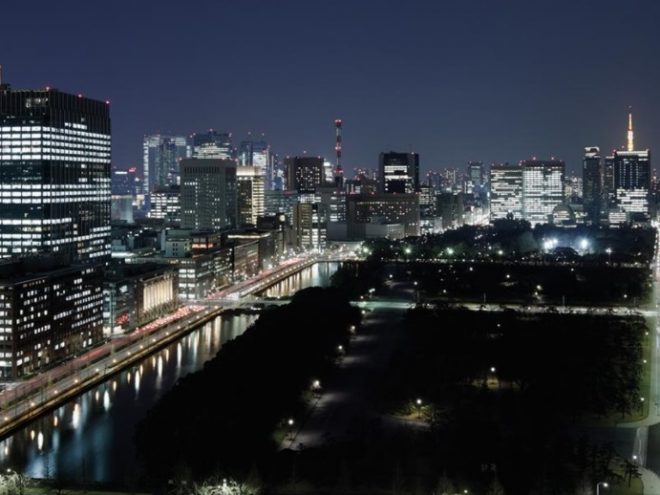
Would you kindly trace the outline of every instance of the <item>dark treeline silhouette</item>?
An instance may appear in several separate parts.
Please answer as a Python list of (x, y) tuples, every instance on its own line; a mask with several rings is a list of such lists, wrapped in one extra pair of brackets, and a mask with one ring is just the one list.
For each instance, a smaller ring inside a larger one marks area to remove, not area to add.
[(136, 438), (138, 451), (151, 483), (161, 484), (172, 478), (202, 479), (217, 472), (245, 479), (251, 469), (276, 452), (279, 445), (274, 434), (290, 417), (299, 418), (305, 407), (304, 396), (312, 381), (326, 376), (334, 364), (338, 345), (348, 345), (349, 326), (359, 324), (360, 312), (349, 305), (349, 299), (334, 289), (311, 288), (298, 292), (289, 305), (265, 310), (256, 323), (241, 336), (225, 344), (215, 357), (206, 363), (202, 371), (183, 377), (156, 405), (138, 427)]

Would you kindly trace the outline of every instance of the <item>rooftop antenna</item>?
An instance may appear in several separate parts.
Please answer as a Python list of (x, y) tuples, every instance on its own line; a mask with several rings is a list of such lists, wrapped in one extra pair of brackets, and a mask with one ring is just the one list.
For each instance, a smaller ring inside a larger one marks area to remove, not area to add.
[(0, 86), (4, 85), (3, 84), (2, 69), (2, 65), (0, 65)]
[[(628, 122), (627, 141), (627, 151), (631, 152), (634, 151), (634, 134), (633, 127), (632, 112), (632, 108), (633, 107), (629, 106)], [(1, 81), (1, 74), (0, 79)]]

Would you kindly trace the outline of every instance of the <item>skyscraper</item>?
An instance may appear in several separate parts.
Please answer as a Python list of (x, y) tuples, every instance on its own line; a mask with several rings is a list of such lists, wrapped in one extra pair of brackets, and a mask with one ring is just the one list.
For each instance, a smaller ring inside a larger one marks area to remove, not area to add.
[(379, 171), (380, 191), (386, 193), (410, 193), (417, 192), (419, 188), (419, 155), (416, 153), (400, 153), (392, 151), (386, 153), (382, 152), (379, 156)]
[(153, 135), (145, 136), (143, 146), (143, 169), (145, 194), (148, 194), (157, 188), (161, 188), (180, 184), (180, 160), (191, 157), (191, 149), (186, 137), (182, 136), (173, 136), (157, 134)]
[(483, 163), (478, 161), (472, 161), (468, 163), (468, 180), (472, 185), (473, 188), (478, 188), (482, 186), (484, 181)]
[(238, 164), (241, 166), (245, 166), (256, 167), (266, 173), (270, 162), (270, 147), (266, 141), (256, 141), (247, 139), (241, 142), (239, 146), (238, 155)]
[(149, 213), (149, 218), (162, 219), (166, 225), (180, 225), (181, 221), (181, 202), (180, 198), (181, 194), (181, 190), (180, 186), (171, 186), (169, 187), (156, 189), (151, 196), (151, 207)]
[(582, 194), (583, 198), (584, 210), (587, 222), (594, 224), (599, 223), (602, 209), (602, 199), (603, 195), (602, 186), (602, 165), (599, 147), (586, 147), (583, 162), (583, 180), (582, 182), (583, 190)]
[(205, 133), (199, 133), (193, 134), (191, 138), (192, 150), (192, 157), (203, 159), (207, 158), (214, 159), (232, 160), (235, 159), (235, 151), (233, 147), (231, 133), (222, 133), (212, 130)]
[(79, 352), (97, 343), (103, 337), (103, 269), (110, 255), (111, 176), (110, 166), (111, 146), (109, 104), (54, 90), (13, 90), (6, 84), (0, 86), (0, 257), (7, 259), (0, 265), (0, 311), (5, 315), (0, 322), (0, 355), (0, 377), (14, 379)]
[(300, 194), (310, 194), (315, 192), (318, 187), (325, 185), (325, 177), (324, 160), (320, 157), (299, 156), (295, 157), (288, 157), (284, 160), (287, 173), (287, 189), (291, 190), (295, 190)]
[(518, 165), (512, 165), (506, 164), (492, 164), (490, 171), (490, 221), (509, 218), (518, 220), (523, 218), (522, 198), (523, 184), (523, 174), (522, 167)]
[(649, 215), (649, 195), (651, 175), (650, 164), (650, 150), (634, 150), (634, 138), (632, 120), (632, 113), (628, 115), (627, 151), (614, 150), (613, 162), (614, 188), (617, 203), (621, 209), (627, 213)]
[(236, 165), (234, 160), (218, 159), (193, 159), (182, 160), (181, 165), (181, 227), (185, 229), (206, 230), (215, 231), (235, 226), (237, 217)]
[(21, 256), (36, 254), (64, 254), (72, 263), (102, 260), (110, 256), (110, 209), (111, 179), (110, 168), (111, 146), (109, 108), (107, 103), (61, 92), (54, 89), (38, 90), (13, 90), (5, 85), (0, 88), (0, 237), (0, 257)]
[(253, 166), (238, 166), (236, 174), (237, 200), (238, 210), (238, 219), (237, 224), (239, 226), (248, 224), (256, 226), (258, 217), (264, 215), (265, 211), (265, 180), (264, 169)]
[(553, 209), (564, 202), (564, 183), (565, 165), (563, 161), (553, 159), (548, 161), (536, 160), (526, 160), (521, 163), (523, 174), (523, 218), (533, 224), (549, 222)]

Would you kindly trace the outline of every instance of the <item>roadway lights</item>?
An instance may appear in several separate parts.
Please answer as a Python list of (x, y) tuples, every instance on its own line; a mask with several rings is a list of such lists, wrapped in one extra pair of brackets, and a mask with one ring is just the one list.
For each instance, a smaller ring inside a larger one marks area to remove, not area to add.
[(289, 418), (287, 422), (288, 426), (290, 426), (290, 427), (294, 425), (294, 420), (291, 418)]
[(412, 249), (408, 246), (409, 247), (405, 247), (404, 250), (405, 254), (409, 255), (410, 254), (412, 253)]
[(454, 254), (454, 249), (450, 247), (449, 246), (446, 250), (447, 254), (451, 256)]
[(417, 406), (421, 406), (423, 402), (421, 398), (417, 398), (415, 402)]
[(495, 367), (491, 367), (490, 369), (491, 373), (495, 373), (496, 372), (496, 368)]

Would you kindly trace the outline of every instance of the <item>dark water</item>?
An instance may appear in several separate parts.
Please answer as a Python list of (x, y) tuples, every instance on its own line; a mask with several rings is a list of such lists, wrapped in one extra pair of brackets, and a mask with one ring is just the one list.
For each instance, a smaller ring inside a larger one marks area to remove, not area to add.
[[(139, 474), (132, 439), (136, 425), (165, 392), (181, 377), (202, 367), (205, 361), (213, 357), (224, 343), (240, 335), (257, 318), (253, 315), (219, 316), (173, 344), (39, 419), (0, 442), (0, 470), (11, 468), (31, 478), (55, 478), (80, 482), (96, 482), (128, 484)], [(287, 296), (302, 288), (313, 286), (327, 286), (331, 275), (338, 267), (334, 262), (315, 265), (291, 277), (269, 290), (269, 295)]]

